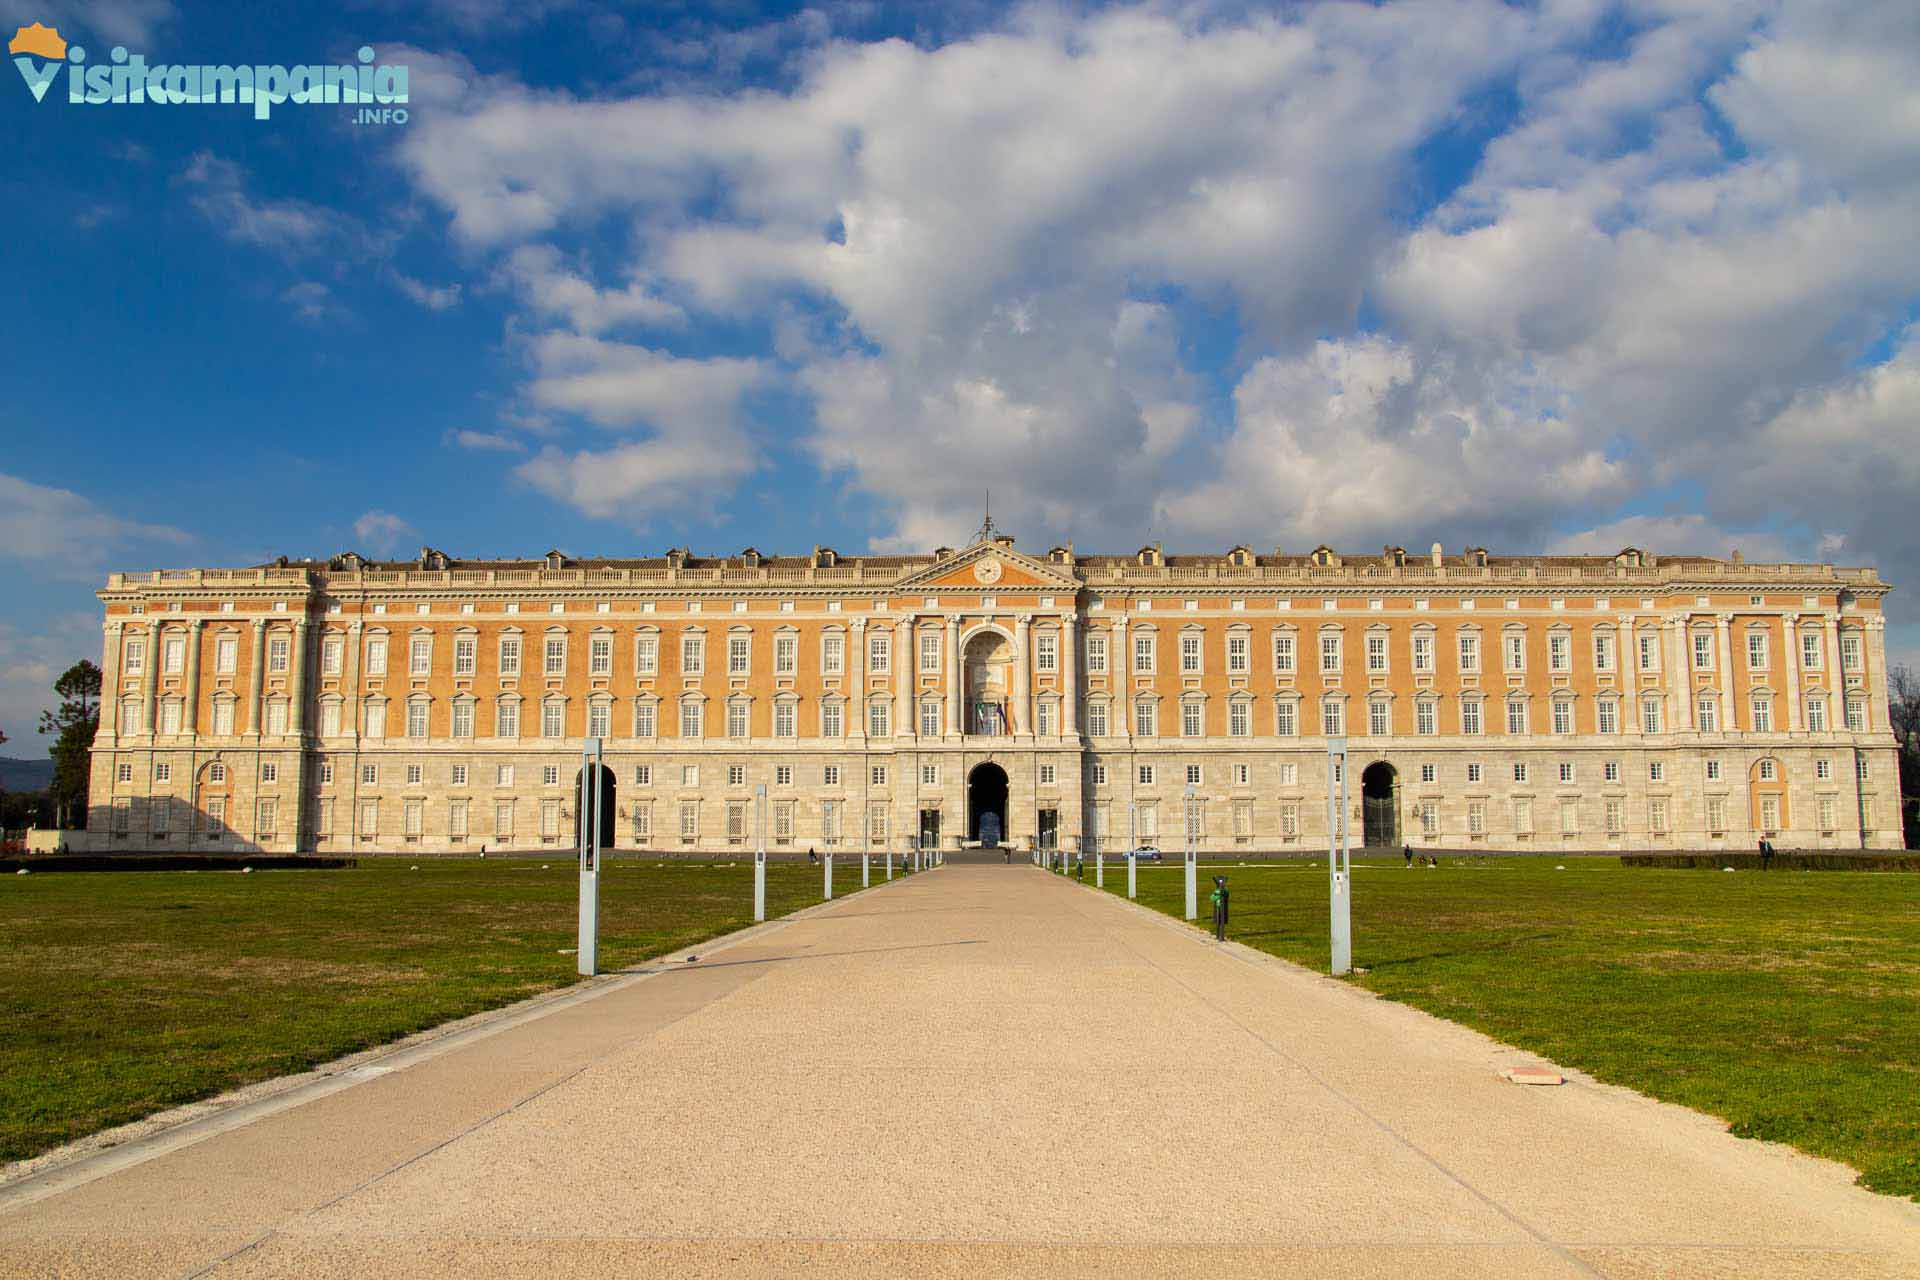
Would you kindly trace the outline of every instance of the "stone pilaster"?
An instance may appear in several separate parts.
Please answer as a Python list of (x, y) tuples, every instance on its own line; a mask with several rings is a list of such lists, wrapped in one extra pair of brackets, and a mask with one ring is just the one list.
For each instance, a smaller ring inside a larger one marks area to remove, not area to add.
[(1080, 655), (1075, 616), (1069, 613), (1061, 618), (1060, 650), (1059, 657), (1062, 673), (1062, 720), (1061, 731), (1068, 739), (1077, 739), (1079, 735), (1078, 692), (1078, 670), (1080, 663)]
[(197, 735), (199, 728), (199, 708), (201, 689), (201, 653), (203, 642), (203, 620), (195, 618), (189, 624), (187, 644), (187, 676), (185, 700), (183, 711), (183, 731), (189, 735)]
[(946, 698), (947, 711), (946, 728), (949, 734), (963, 734), (967, 731), (963, 719), (962, 684), (963, 666), (960, 651), (960, 618), (951, 614), (946, 621), (946, 643), (945, 666), (947, 679)]
[(1798, 648), (1796, 638), (1796, 613), (1787, 613), (1781, 617), (1783, 650), (1782, 669), (1785, 678), (1787, 707), (1787, 727), (1790, 732), (1799, 732), (1804, 728)]
[[(1740, 719), (1734, 696), (1734, 657), (1730, 631), (1731, 615), (1723, 613), (1716, 615), (1716, 645), (1718, 652), (1718, 678), (1723, 716), (1722, 731), (1731, 733), (1739, 731)], [(1747, 727), (1752, 728), (1750, 718)]]
[(111, 742), (119, 733), (120, 689), (123, 643), (123, 624), (117, 620), (110, 620), (103, 625), (103, 645), (101, 710), (97, 736)]
[(1031, 734), (1033, 729), (1030, 668), (1031, 638), (1031, 614), (1019, 614), (1016, 620), (1016, 637), (1014, 658), (1012, 715), (1017, 719), (1008, 727), (1015, 734)]
[(255, 618), (252, 622), (248, 703), (249, 707), (246, 736), (258, 740), (262, 731), (265, 654), (265, 619)]

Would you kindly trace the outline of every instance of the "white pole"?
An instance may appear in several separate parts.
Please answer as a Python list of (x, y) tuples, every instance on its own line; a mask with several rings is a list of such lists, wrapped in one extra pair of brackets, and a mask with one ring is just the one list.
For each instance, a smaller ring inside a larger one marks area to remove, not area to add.
[(765, 922), (766, 856), (766, 815), (767, 791), (765, 783), (756, 784), (756, 852), (754, 866), (753, 918), (755, 922)]
[(1331, 973), (1335, 976), (1345, 975), (1351, 968), (1351, 899), (1350, 852), (1347, 848), (1348, 825), (1347, 816), (1346, 744), (1344, 738), (1329, 738), (1328, 743), (1328, 787)]
[(1192, 920), (1197, 919), (1197, 818), (1194, 786), (1189, 784), (1185, 792), (1185, 891), (1185, 919)]
[(862, 888), (870, 887), (870, 853), (863, 849), (862, 860)]
[(1104, 888), (1104, 852), (1096, 849), (1096, 888)]
[(597, 971), (597, 892), (600, 782), (599, 773), (600, 743), (598, 739), (587, 739), (583, 745), (578, 820), (579, 842), (579, 907), (576, 958), (578, 974), (593, 977)]
[(830, 849), (823, 860), (824, 872), (824, 899), (831, 902), (833, 896), (833, 855)]
[(893, 878), (893, 859), (890, 847), (885, 853), (885, 878), (888, 882)]

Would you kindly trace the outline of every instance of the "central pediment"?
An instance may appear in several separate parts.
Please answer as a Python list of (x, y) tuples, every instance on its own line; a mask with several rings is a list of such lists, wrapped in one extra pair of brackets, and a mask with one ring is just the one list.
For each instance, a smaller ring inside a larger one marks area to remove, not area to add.
[(999, 590), (1055, 590), (1070, 593), (1078, 590), (1080, 583), (1044, 562), (1022, 554), (1003, 544), (987, 542), (978, 544), (938, 561), (897, 584), (896, 589), (992, 591)]

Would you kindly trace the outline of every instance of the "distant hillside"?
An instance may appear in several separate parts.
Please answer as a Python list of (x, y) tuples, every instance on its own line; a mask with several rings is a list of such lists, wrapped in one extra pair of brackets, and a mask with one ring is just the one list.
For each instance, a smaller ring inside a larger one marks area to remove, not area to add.
[(16, 793), (42, 791), (50, 785), (53, 773), (52, 760), (26, 760), (0, 757), (0, 790)]

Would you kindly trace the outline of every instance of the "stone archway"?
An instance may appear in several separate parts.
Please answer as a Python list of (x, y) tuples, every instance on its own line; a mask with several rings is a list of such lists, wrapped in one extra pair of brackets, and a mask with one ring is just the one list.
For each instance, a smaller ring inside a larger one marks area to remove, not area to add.
[(1398, 794), (1399, 784), (1396, 769), (1386, 761), (1376, 761), (1364, 770), (1361, 779), (1363, 815), (1363, 846), (1371, 848), (1390, 848), (1400, 843)]
[(1005, 770), (996, 764), (982, 763), (971, 771), (968, 778), (967, 830), (969, 839), (997, 845), (1007, 840), (1007, 818), (1009, 783)]
[(977, 735), (1004, 736), (1014, 732), (1012, 699), (1013, 647), (1005, 635), (997, 630), (982, 629), (965, 640), (962, 657), (964, 684), (964, 732)]

